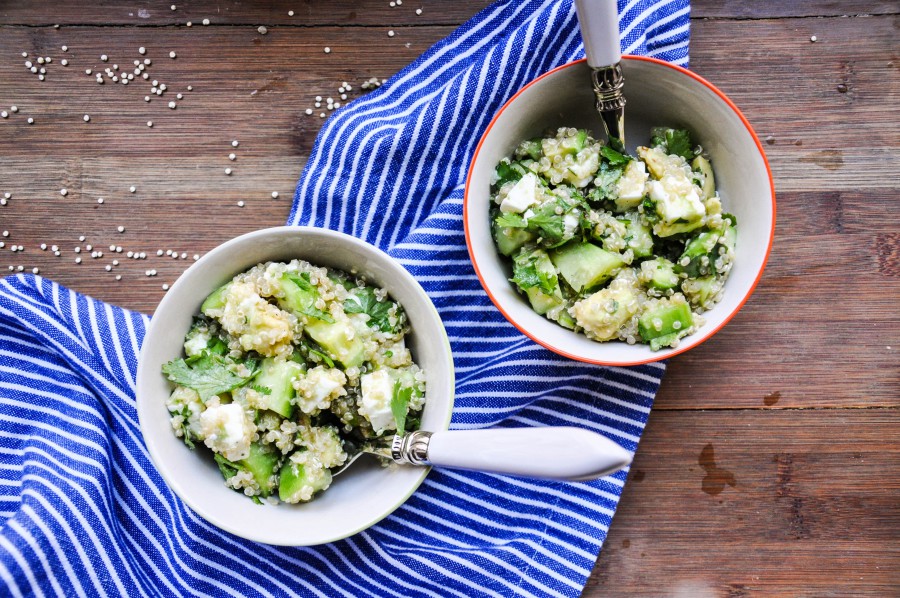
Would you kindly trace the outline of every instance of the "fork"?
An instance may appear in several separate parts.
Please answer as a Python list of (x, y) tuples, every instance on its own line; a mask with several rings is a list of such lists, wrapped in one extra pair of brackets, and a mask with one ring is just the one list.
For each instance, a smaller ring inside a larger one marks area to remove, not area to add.
[(581, 428), (564, 427), (502, 428), (435, 432), (419, 431), (394, 436), (390, 446), (370, 444), (366, 445), (339, 468), (332, 472), (333, 477), (342, 474), (363, 454), (373, 454), (403, 465), (443, 467), (496, 473), (514, 476), (573, 481), (592, 480), (612, 473), (627, 466), (631, 462), (632, 454), (613, 441), (595, 432)]

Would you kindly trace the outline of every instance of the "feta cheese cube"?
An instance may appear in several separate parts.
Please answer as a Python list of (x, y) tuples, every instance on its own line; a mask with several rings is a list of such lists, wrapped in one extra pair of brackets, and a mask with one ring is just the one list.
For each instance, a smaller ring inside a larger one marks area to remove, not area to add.
[(396, 425), (391, 408), (391, 403), (395, 382), (388, 369), (381, 369), (364, 375), (360, 377), (361, 393), (359, 411), (371, 424), (376, 434), (380, 434), (386, 430), (396, 429)]
[(230, 461), (238, 461), (248, 457), (251, 439), (255, 430), (253, 423), (247, 418), (241, 405), (236, 402), (223, 405), (212, 405), (200, 414), (200, 425), (205, 444), (212, 450), (221, 454)]
[(645, 192), (645, 188), (649, 175), (643, 162), (638, 160), (631, 160), (625, 168), (623, 173), (616, 185), (617, 197), (615, 201), (617, 208), (624, 210), (634, 207), (639, 204), (643, 197)]
[(539, 189), (539, 183), (537, 176), (532, 173), (527, 173), (510, 189), (500, 206), (500, 210), (505, 213), (521, 213), (531, 206), (540, 202), (538, 195)]

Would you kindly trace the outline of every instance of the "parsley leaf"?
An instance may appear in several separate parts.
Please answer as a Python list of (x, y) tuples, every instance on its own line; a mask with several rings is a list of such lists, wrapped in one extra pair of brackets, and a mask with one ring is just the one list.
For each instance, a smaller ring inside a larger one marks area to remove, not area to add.
[[(386, 333), (395, 332), (403, 325), (403, 312), (398, 305), (386, 299), (380, 301), (375, 294), (375, 289), (369, 287), (355, 288), (348, 296), (343, 305), (345, 313), (363, 313), (370, 316), (368, 323), (371, 327), (377, 328)], [(391, 323), (391, 311), (395, 306), (394, 315), (395, 323)]]
[(412, 387), (402, 386), (401, 382), (397, 381), (394, 386), (393, 395), (391, 401), (391, 409), (396, 423), (398, 435), (404, 433), (405, 429), (408, 407), (413, 391)]
[(650, 143), (655, 146), (660, 146), (669, 154), (681, 156), (687, 160), (691, 160), (694, 155), (693, 146), (689, 131), (682, 129), (676, 129), (661, 127), (651, 129), (652, 138)]
[(258, 393), (264, 395), (271, 395), (272, 393), (271, 388), (257, 384), (253, 384), (249, 387)]
[(550, 260), (543, 251), (538, 250), (533, 252), (522, 252), (514, 258), (514, 276), (510, 280), (523, 290), (530, 288), (537, 287), (546, 294), (551, 295), (555, 292), (558, 286), (558, 278), (554, 270), (539, 267), (538, 261)]
[(614, 199), (618, 196), (616, 186), (623, 172), (623, 167), (611, 166), (608, 162), (601, 162), (599, 171), (595, 179), (596, 189), (597, 193), (591, 193), (591, 199), (595, 200), (605, 200)]
[(496, 182), (493, 184), (498, 188), (510, 181), (518, 181), (525, 173), (525, 169), (517, 163), (511, 163), (508, 158), (501, 160), (498, 164), (495, 172)]
[(234, 389), (244, 384), (256, 375), (254, 360), (249, 361), (248, 366), (251, 370), (251, 374), (246, 377), (239, 376), (228, 368), (225, 359), (220, 356), (204, 352), (199, 358), (193, 359), (190, 365), (183, 359), (177, 359), (162, 365), (162, 371), (174, 383), (197, 391), (202, 401), (206, 401), (211, 397)]
[(600, 149), (600, 153), (610, 164), (617, 165), (622, 165), (627, 164), (627, 162), (631, 160), (630, 156), (621, 153), (609, 146), (604, 146)]
[(528, 226), (528, 222), (522, 215), (515, 213), (501, 213), (496, 217), (495, 222), (499, 227), (516, 228), (525, 228)]

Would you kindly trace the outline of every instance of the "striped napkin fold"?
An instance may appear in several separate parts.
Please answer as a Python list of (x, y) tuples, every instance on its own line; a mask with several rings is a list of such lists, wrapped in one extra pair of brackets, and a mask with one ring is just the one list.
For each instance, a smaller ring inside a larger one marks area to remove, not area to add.
[[(319, 547), (283, 548), (245, 541), (209, 525), (175, 497), (152, 466), (138, 428), (133, 391), (138, 353), (149, 318), (91, 299), (42, 278), (23, 274), (0, 280), (0, 578), (2, 595), (173, 596), (208, 595), (259, 596), (576, 596), (581, 593), (604, 540), (626, 478), (624, 471), (591, 483), (564, 483), (437, 469), (399, 510), (376, 526), (348, 539)], [(299, 183), (288, 224), (327, 227), (360, 237), (386, 250), (412, 272), (433, 299), (449, 332), (456, 368), (456, 404), (451, 427), (575, 425), (599, 431), (634, 452), (665, 368), (660, 363), (628, 368), (598, 367), (559, 358), (521, 335), (493, 308), (480, 286), (468, 258), (462, 228), (463, 182), (475, 144), (493, 115), (514, 92), (539, 74), (584, 55), (572, 0), (530, 1), (507, 0), (491, 5), (375, 91), (341, 109), (325, 123)], [(688, 0), (618, 0), (623, 51), (686, 64), (689, 32)]]

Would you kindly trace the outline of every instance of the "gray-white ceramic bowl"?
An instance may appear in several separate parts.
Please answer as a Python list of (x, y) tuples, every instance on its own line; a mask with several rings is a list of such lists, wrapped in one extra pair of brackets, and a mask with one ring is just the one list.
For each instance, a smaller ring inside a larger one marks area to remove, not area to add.
[(648, 345), (617, 342), (599, 343), (564, 328), (534, 312), (525, 297), (507, 280), (512, 276), (511, 265), (496, 251), (489, 226), (490, 179), (500, 159), (511, 154), (520, 141), (542, 135), (547, 129), (563, 126), (589, 129), (597, 139), (604, 139), (602, 124), (595, 109), (589, 69), (584, 60), (569, 63), (547, 73), (525, 86), (500, 109), (483, 135), (470, 165), (464, 198), (464, 225), (469, 252), (482, 286), (503, 315), (524, 334), (556, 353), (582, 361), (606, 365), (633, 365), (661, 360), (688, 350), (708, 339), (731, 319), (749, 297), (762, 274), (772, 244), (775, 220), (775, 189), (764, 151), (749, 122), (726, 96), (706, 80), (685, 69), (651, 58), (623, 56), (622, 64), (627, 102), (625, 134), (629, 152), (649, 142), (651, 126), (671, 126), (689, 129), (710, 156), (724, 209), (737, 217), (736, 259), (721, 302), (703, 315), (707, 322), (696, 332), (682, 339), (678, 347), (652, 352)]
[(278, 545), (314, 545), (341, 539), (370, 527), (399, 507), (423, 481), (429, 470), (421, 467), (383, 468), (378, 463), (361, 459), (334, 481), (331, 487), (308, 504), (257, 505), (245, 496), (226, 487), (211, 454), (204, 446), (190, 451), (173, 433), (165, 404), (172, 387), (160, 370), (163, 364), (182, 355), (183, 340), (205, 296), (238, 274), (261, 262), (302, 259), (314, 264), (365, 275), (370, 282), (385, 288), (405, 309), (412, 329), (406, 340), (416, 362), (426, 371), (426, 400), (421, 429), (436, 431), (448, 429), (453, 405), (454, 375), (450, 347), (441, 319), (423, 289), (401, 265), (378, 249), (351, 236), (328, 230), (304, 227), (278, 227), (253, 232), (227, 242), (208, 253), (181, 275), (160, 303), (152, 319), (141, 350), (137, 378), (137, 407), (141, 430), (154, 465), (174, 492), (200, 516), (222, 529), (251, 540)]

